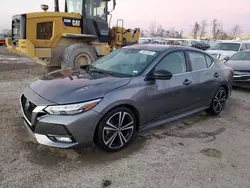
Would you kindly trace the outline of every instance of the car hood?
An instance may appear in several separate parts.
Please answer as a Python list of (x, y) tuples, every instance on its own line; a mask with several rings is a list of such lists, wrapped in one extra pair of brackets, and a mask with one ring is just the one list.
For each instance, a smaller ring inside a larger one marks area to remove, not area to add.
[(84, 69), (76, 68), (67, 68), (69, 69), (64, 69), (52, 72), (43, 76), (37, 81), (30, 85), (30, 87), (35, 93), (44, 98), (52, 102), (60, 104), (74, 103), (86, 101), (104, 97), (105, 94), (110, 91), (128, 84), (131, 78), (121, 78), (109, 76), (104, 74), (97, 73), (91, 72), (93, 73), (87, 73)]
[(225, 64), (230, 67), (231, 67), (235, 70), (240, 71), (250, 71), (250, 61), (234, 60), (230, 60), (225, 63)]
[(226, 56), (230, 57), (236, 53), (238, 53), (236, 51), (232, 51), (218, 50), (206, 50), (207, 53), (212, 54), (217, 54), (215, 55), (220, 54), (224, 55), (222, 56)]

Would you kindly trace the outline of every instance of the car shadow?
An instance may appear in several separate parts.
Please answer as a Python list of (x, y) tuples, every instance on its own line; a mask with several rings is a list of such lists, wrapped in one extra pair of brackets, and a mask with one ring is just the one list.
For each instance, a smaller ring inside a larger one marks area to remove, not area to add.
[[(118, 152), (109, 153), (104, 151), (100, 149), (95, 145), (91, 147), (82, 149), (63, 149), (44, 146), (39, 144), (34, 140), (24, 141), (20, 138), (23, 148), (27, 154), (26, 157), (30, 162), (50, 168), (62, 164), (68, 168), (71, 168), (75, 166), (84, 166), (95, 165), (112, 162), (126, 158), (132, 157), (142, 150), (146, 146), (145, 142), (149, 140), (156, 139), (165, 139), (168, 137), (193, 138), (204, 138), (211, 137), (210, 141), (214, 141), (216, 135), (223, 133), (226, 129), (222, 127), (217, 127), (219, 128), (210, 132), (205, 132), (201, 130), (201, 132), (193, 132), (192, 127), (197, 125), (201, 125), (203, 121), (212, 118), (218, 118), (221, 116), (213, 116), (209, 115), (204, 112), (202, 112), (194, 115), (159, 126), (146, 131), (139, 134), (137, 138), (130, 144), (124, 149)], [(19, 131), (19, 135), (25, 138), (30, 137), (29, 136), (25, 129)], [(230, 110), (230, 105), (226, 105), (226, 110)]]
[(132, 156), (138, 152), (143, 148), (145, 143), (147, 139), (139, 136), (127, 147), (122, 150), (118, 152), (109, 153), (104, 151), (100, 149), (95, 145), (91, 147), (80, 149), (65, 149), (49, 147), (38, 144), (35, 140), (27, 141), (22, 144), (24, 147), (25, 153), (29, 153), (25, 156), (30, 162), (35, 164), (44, 166), (48, 168), (52, 168), (55, 166), (63, 164), (65, 167), (70, 168), (75, 165), (80, 166), (78, 165), (86, 166), (91, 165), (95, 165), (112, 162), (126, 158), (128, 158)]

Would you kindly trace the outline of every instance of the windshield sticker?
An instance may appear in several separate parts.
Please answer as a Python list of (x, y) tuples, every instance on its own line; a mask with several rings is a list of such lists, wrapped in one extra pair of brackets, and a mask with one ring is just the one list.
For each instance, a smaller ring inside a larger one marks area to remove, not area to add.
[(156, 52), (144, 50), (141, 50), (139, 53), (147, 55), (149, 55), (153, 56), (155, 53)]

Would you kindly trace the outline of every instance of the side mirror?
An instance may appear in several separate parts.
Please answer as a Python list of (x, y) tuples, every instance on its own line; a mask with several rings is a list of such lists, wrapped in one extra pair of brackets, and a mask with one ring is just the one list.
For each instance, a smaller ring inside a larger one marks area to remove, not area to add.
[(224, 57), (224, 60), (227, 61), (229, 60), (229, 57)]
[(171, 72), (161, 69), (163, 70), (157, 70), (152, 74), (149, 76), (149, 79), (158, 80), (156, 79), (161, 80), (170, 80), (172, 78), (173, 74)]

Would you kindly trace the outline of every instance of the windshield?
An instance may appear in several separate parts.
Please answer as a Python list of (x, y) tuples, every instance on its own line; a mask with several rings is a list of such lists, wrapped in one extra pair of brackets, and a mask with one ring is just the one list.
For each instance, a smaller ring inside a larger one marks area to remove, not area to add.
[(82, 14), (82, 1), (84, 0), (69, 0), (65, 1), (67, 2), (67, 12), (72, 13), (77, 13)]
[(85, 6), (86, 16), (87, 18), (102, 19), (106, 21), (107, 21), (107, 16), (106, 12), (107, 8), (107, 2), (106, 2), (102, 0), (88, 0), (84, 1), (86, 2)]
[(242, 51), (240, 52), (239, 52), (233, 55), (230, 59), (231, 60), (250, 60), (250, 51)]
[(142, 73), (142, 72), (151, 62), (157, 55), (158, 53), (153, 51), (134, 49), (126, 48), (122, 48), (124, 49), (119, 49), (114, 51), (103, 57), (92, 63), (90, 67), (89, 71), (97, 69), (97, 70), (102, 71), (108, 72), (114, 74), (128, 76), (136, 76)]
[(218, 50), (233, 51), (238, 51), (240, 47), (240, 44), (238, 43), (218, 43), (211, 47), (211, 50)]
[[(107, 16), (106, 12), (107, 8), (107, 2), (106, 2), (102, 0), (85, 0), (85, 10), (86, 16), (87, 18), (98, 19), (102, 19), (106, 21), (107, 21)], [(72, 13), (77, 13), (81, 14), (83, 13), (82, 9), (83, 5), (82, 6), (83, 0), (66, 0), (67, 6), (67, 12)]]

